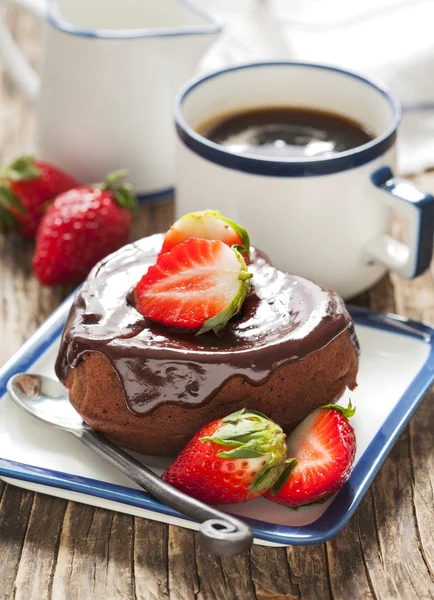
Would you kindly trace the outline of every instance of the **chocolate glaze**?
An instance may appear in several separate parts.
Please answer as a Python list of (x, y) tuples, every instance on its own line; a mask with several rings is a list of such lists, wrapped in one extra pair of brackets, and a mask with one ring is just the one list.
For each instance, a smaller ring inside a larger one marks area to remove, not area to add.
[(57, 376), (64, 382), (69, 368), (76, 368), (83, 354), (90, 351), (103, 353), (110, 361), (121, 383), (128, 408), (136, 415), (144, 415), (165, 402), (178, 402), (195, 407), (210, 401), (230, 378), (240, 376), (253, 385), (261, 385), (283, 364), (300, 360), (323, 347), (349, 327), (353, 333), (351, 319), (340, 297), (312, 282), (298, 276), (285, 274), (270, 265), (262, 254), (252, 249), (252, 259), (249, 269), (253, 274), (251, 291), (246, 300), (241, 311), (218, 336), (211, 332), (198, 336), (186, 330), (164, 326), (146, 319), (136, 311), (131, 301), (131, 291), (150, 265), (154, 264), (163, 239), (160, 233), (129, 245), (106, 258), (95, 267), (77, 294), (65, 327), (56, 367)]

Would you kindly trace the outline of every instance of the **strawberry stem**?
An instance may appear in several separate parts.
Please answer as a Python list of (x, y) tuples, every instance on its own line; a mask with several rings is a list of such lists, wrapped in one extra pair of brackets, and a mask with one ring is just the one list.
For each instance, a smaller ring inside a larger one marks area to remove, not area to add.
[(120, 180), (124, 178), (128, 173), (128, 169), (120, 169), (112, 172), (107, 175), (103, 183), (93, 186), (105, 190), (110, 190), (117, 204), (121, 207), (129, 209), (132, 213), (134, 217), (137, 215), (138, 204), (137, 203), (137, 198), (133, 192), (132, 187), (129, 183), (120, 183)]
[(111, 189), (113, 185), (113, 184), (117, 183), (120, 179), (122, 179), (126, 177), (128, 173), (128, 169), (119, 169), (109, 173), (104, 180), (105, 188)]
[(243, 271), (239, 273), (238, 279), (241, 281), (245, 281), (249, 280), (252, 276), (252, 273), (251, 273), (247, 271)]
[(357, 408), (352, 406), (351, 400), (350, 399), (347, 407), (335, 404), (330, 404), (322, 406), (320, 409), (328, 409), (335, 410), (339, 412), (345, 417), (349, 419), (354, 416), (356, 409)]

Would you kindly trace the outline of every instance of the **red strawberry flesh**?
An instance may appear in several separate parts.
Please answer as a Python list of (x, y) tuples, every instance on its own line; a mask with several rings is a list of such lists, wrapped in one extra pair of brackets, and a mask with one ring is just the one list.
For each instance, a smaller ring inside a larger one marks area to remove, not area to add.
[(216, 318), (219, 314), (228, 309), (220, 322), (212, 323), (212, 330), (221, 329), (226, 323), (240, 308), (249, 288), (247, 281), (250, 275), (240, 254), (220, 241), (192, 238), (173, 247), (171, 251), (159, 255), (156, 265), (151, 266), (136, 287), (135, 293), (137, 310), (147, 318), (166, 324), (193, 330), (201, 329), (207, 321)]
[(296, 507), (319, 501), (340, 489), (348, 479), (351, 472), (356, 450), (356, 440), (353, 427), (342, 413), (332, 408), (321, 408), (310, 414), (294, 431), (288, 438), (288, 456), (295, 458), (297, 462), (285, 482), (275, 494), (271, 491), (266, 494), (267, 499), (289, 506)]

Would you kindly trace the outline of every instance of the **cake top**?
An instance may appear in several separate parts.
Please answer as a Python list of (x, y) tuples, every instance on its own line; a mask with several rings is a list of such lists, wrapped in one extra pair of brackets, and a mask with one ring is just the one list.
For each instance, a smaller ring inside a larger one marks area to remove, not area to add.
[(261, 385), (283, 364), (300, 360), (325, 346), (353, 323), (340, 296), (304, 278), (287, 274), (273, 267), (261, 253), (252, 248), (249, 270), (252, 274), (251, 289), (240, 311), (217, 336), (211, 331), (197, 337), (193, 332), (165, 325), (146, 319), (134, 307), (132, 293), (135, 285), (147, 268), (154, 264), (163, 242), (163, 235), (157, 234), (126, 246), (102, 261), (94, 268), (76, 296), (64, 332), (56, 369), (59, 378), (65, 382), (68, 368), (77, 366), (85, 352), (101, 352), (109, 359), (121, 383), (128, 407), (136, 414), (145, 414), (165, 402), (179, 402), (192, 405), (200, 405), (208, 402), (231, 377), (240, 376), (252, 384)]

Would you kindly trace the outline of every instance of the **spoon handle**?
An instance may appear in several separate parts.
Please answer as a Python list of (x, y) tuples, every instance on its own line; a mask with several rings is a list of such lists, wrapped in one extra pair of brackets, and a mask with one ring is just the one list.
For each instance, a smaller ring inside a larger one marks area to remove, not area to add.
[(199, 534), (199, 540), (206, 551), (227, 556), (236, 555), (246, 551), (251, 547), (253, 540), (253, 535), (251, 530), (246, 524), (235, 518), (184, 494), (164, 481), (126, 452), (95, 431), (86, 428), (78, 432), (70, 430), (84, 444), (109, 463), (118, 469), (157, 499), (181, 513), (201, 523)]

